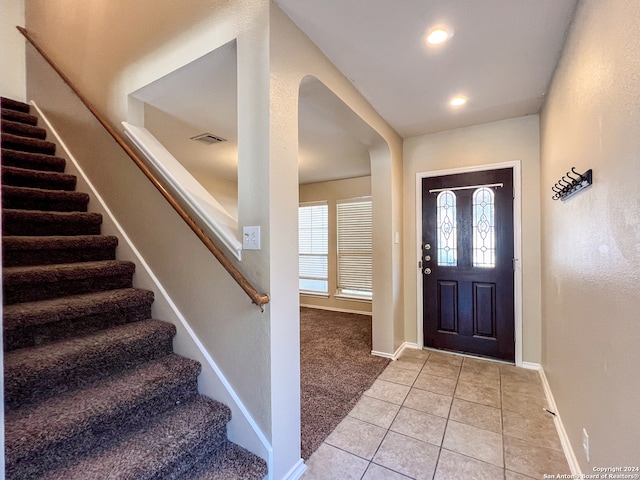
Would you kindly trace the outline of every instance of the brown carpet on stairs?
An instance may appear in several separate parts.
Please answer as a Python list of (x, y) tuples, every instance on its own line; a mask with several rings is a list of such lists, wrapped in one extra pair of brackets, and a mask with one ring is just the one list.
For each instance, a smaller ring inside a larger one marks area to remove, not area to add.
[(388, 359), (371, 355), (371, 316), (328, 311), (303, 307), (300, 314), (301, 362), (301, 458), (307, 460), (330, 433), (355, 405), (361, 396), (371, 385), (389, 363)]
[(86, 212), (90, 196), (75, 191), (76, 177), (64, 173), (65, 159), (55, 156), (56, 144), (46, 140), (46, 131), (37, 126), (37, 118), (29, 114), (29, 105), (1, 98), (1, 146), (2, 180), (3, 308), (6, 479), (11, 480), (57, 479), (62, 480), (126, 479), (131, 480), (260, 480), (267, 474), (266, 462), (227, 440), (226, 428), (232, 414), (228, 407), (198, 393), (197, 380), (201, 365), (173, 353), (174, 325), (150, 317), (154, 293), (133, 287), (134, 263), (117, 260), (117, 238), (101, 235), (102, 215)]

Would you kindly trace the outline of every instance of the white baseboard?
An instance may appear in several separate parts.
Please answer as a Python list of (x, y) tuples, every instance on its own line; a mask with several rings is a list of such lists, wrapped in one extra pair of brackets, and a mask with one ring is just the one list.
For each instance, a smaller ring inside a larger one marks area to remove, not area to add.
[(415, 343), (408, 342), (404, 342), (393, 354), (377, 351), (372, 350), (371, 353), (372, 355), (390, 359), (395, 361), (401, 356), (404, 350), (408, 348), (413, 349), (420, 349), (420, 347)]
[(350, 313), (363, 315), (372, 316), (372, 312), (361, 311), (355, 310), (332, 307), (318, 306), (319, 305), (302, 304), (301, 302), (300, 307), (310, 308), (314, 309), (332, 311), (344, 313)]
[[(227, 429), (229, 436), (233, 433), (236, 437), (230, 439), (269, 462), (269, 471), (271, 471), (272, 447), (242, 401), (190, 326), (169, 295), (106, 204), (73, 155), (36, 103), (32, 101), (32, 105), (49, 132), (63, 151), (57, 154), (71, 162), (70, 169), (91, 193), (91, 200), (97, 202), (92, 209), (103, 215), (103, 226), (113, 230), (109, 233), (119, 236), (119, 253), (124, 246), (126, 259), (136, 263), (136, 279), (142, 283), (141, 287), (155, 291), (155, 303), (162, 303), (165, 311), (170, 313), (177, 323), (178, 331), (186, 334), (191, 343), (191, 353), (202, 363), (201, 379), (207, 376), (209, 385), (217, 383), (219, 389), (224, 389), (224, 398), (217, 398), (230, 407), (233, 415)], [(199, 380), (199, 387), (204, 383)]]
[(524, 360), (520, 366), (525, 369), (540, 371), (542, 370), (542, 368), (540, 364), (531, 362), (526, 362)]
[(391, 354), (389, 353), (376, 351), (372, 350), (371, 353), (372, 355), (380, 357), (387, 358), (392, 360), (396, 360), (395, 354)]
[(301, 478), (304, 473), (307, 469), (307, 467), (301, 458), (294, 466), (285, 476), (282, 480), (297, 480)]
[(582, 472), (565, 429), (563, 424), (549, 384), (546, 377), (544, 370), (541, 365), (535, 364), (531, 365), (536, 365), (542, 381), (545, 394), (550, 410), (555, 413), (554, 421), (559, 438), (566, 458), (572, 474), (578, 478), (582, 478)]

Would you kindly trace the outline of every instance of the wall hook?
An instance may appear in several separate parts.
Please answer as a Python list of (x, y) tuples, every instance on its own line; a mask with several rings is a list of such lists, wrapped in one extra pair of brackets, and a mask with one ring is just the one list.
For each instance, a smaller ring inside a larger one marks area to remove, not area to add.
[[(592, 184), (592, 170), (590, 169), (583, 174), (576, 171), (575, 167), (572, 167), (570, 171), (567, 171), (566, 175), (563, 175), (550, 189), (555, 193), (552, 197), (553, 200), (566, 200), (580, 191)], [(571, 175), (572, 171), (577, 177), (577, 178)]]

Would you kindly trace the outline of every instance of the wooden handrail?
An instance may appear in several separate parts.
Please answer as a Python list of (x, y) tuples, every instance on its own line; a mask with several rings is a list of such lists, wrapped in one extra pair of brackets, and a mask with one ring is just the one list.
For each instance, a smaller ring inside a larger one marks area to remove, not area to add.
[(149, 168), (131, 148), (120, 134), (79, 90), (75, 85), (56, 65), (37, 43), (25, 28), (17, 26), (17, 28), (27, 40), (39, 53), (73, 91), (94, 116), (140, 169), (180, 216), (231, 276), (246, 293), (254, 303), (262, 308), (270, 299), (268, 295), (259, 293), (226, 256), (223, 252), (178, 202), (174, 197), (162, 184)]

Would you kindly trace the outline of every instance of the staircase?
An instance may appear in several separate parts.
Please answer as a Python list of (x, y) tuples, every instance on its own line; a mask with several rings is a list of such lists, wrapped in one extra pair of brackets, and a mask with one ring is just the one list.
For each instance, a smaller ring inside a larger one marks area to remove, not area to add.
[(172, 340), (177, 330), (172, 324), (150, 318), (154, 293), (132, 287), (134, 263), (116, 260), (117, 237), (100, 236), (102, 215), (87, 212), (89, 195), (75, 191), (76, 177), (64, 173), (66, 160), (55, 156), (56, 145), (46, 140), (46, 131), (37, 126), (37, 117), (30, 115), (30, 105), (3, 98), (1, 102), (2, 132), (2, 202), (4, 381), (5, 405), (5, 458), (7, 479), (123, 479), (248, 480), (265, 478), (266, 462), (227, 440), (225, 427), (232, 416), (228, 407), (197, 393), (198, 363), (172, 353)]

